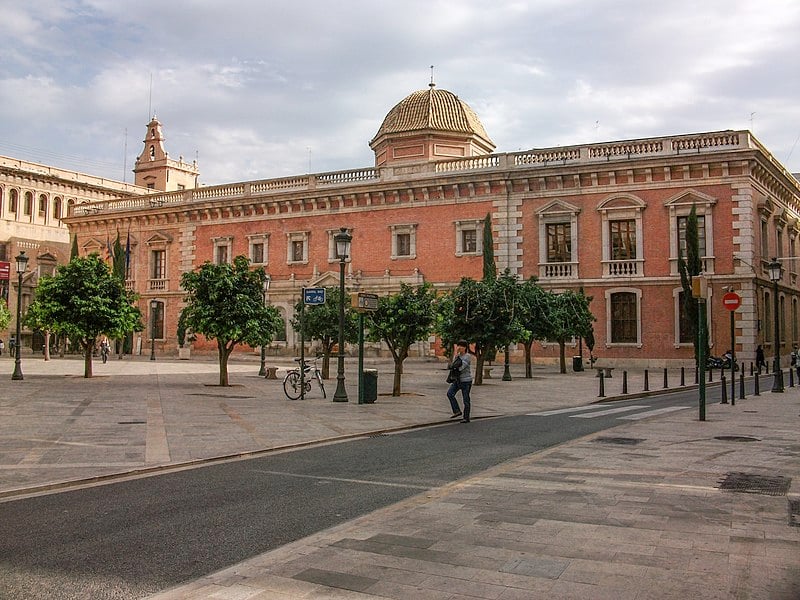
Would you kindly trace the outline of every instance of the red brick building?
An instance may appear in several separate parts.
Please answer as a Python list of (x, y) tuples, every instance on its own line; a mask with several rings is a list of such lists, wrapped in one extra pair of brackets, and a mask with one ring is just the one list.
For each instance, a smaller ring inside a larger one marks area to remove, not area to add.
[[(482, 219), (490, 212), (498, 271), (508, 268), (522, 278), (537, 276), (541, 285), (554, 291), (583, 288), (593, 299), (596, 344), (594, 354), (611, 363), (664, 365), (690, 362), (693, 353), (680, 310), (679, 250), (685, 243), (685, 220), (694, 204), (698, 213), (704, 268), (709, 284), (708, 314), (713, 353), (720, 354), (730, 347), (729, 314), (720, 301), (725, 290), (734, 289), (743, 299), (736, 316), (737, 354), (751, 361), (758, 343), (770, 354), (774, 349), (773, 288), (765, 267), (773, 256), (785, 259), (778, 300), (783, 356), (798, 339), (797, 239), (800, 232), (800, 185), (748, 131), (727, 131), (498, 153), (473, 110), (453, 94), (433, 87), (410, 95), (390, 111), (370, 144), (376, 154), (376, 167), (222, 185), (98, 203), (99, 212), (65, 218), (83, 253), (101, 250), (110, 232), (130, 233), (132, 256), (129, 285), (139, 293), (144, 315), (152, 298), (162, 307), (156, 316), (156, 348), (161, 352), (174, 353), (176, 324), (181, 305), (180, 274), (207, 261), (227, 261), (242, 253), (269, 272), (272, 283), (268, 297), (288, 318), (304, 287), (339, 283), (333, 236), (343, 226), (354, 236), (345, 276), (347, 288), (386, 294), (398, 289), (400, 282), (430, 282), (440, 289), (452, 288), (464, 276), (482, 276)], [(276, 346), (294, 353), (294, 338), (290, 329)], [(538, 357), (554, 356), (555, 348), (546, 345), (535, 350)], [(149, 325), (142, 344), (149, 344)]]

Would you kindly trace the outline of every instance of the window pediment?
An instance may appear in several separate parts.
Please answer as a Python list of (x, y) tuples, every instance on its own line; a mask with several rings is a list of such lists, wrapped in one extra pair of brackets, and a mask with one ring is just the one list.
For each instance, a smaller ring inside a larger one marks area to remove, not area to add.
[(557, 199), (550, 202), (542, 207), (535, 213), (540, 217), (553, 217), (577, 215), (581, 212), (580, 208), (562, 200)]
[(172, 242), (172, 237), (162, 232), (155, 232), (154, 234), (145, 240), (145, 243), (151, 246), (163, 246)]
[(605, 199), (598, 204), (597, 209), (599, 211), (634, 209), (643, 210), (647, 206), (645, 202), (636, 196), (629, 194), (616, 194), (613, 196)]
[(689, 208), (693, 205), (702, 206), (711, 206), (715, 205), (717, 201), (714, 197), (695, 190), (686, 190), (666, 200), (664, 204), (667, 207), (685, 207)]

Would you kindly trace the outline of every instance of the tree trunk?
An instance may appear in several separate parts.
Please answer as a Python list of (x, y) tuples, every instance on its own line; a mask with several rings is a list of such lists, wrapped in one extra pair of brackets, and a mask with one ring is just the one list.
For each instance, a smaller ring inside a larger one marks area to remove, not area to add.
[(225, 344), (218, 340), (219, 368), (219, 385), (225, 387), (229, 386), (228, 371), (227, 366), (230, 353), (232, 349), (229, 350)]
[(44, 360), (49, 362), (50, 358), (50, 347), (49, 349), (50, 341), (50, 331), (46, 330), (44, 334)]
[(396, 356), (394, 361), (395, 365), (393, 383), (392, 396), (401, 396), (401, 382), (403, 371), (403, 363), (406, 357), (405, 355), (401, 356)]
[(533, 341), (531, 340), (530, 342), (526, 342), (523, 344), (525, 353), (525, 378), (532, 378), (532, 345)]
[(92, 354), (94, 346), (94, 340), (90, 340), (92, 341), (86, 343), (85, 349), (84, 362), (84, 378), (90, 378), (93, 376), (92, 369)]
[(483, 373), (484, 357), (484, 353), (482, 352), (476, 355), (476, 372), (473, 378), (475, 386), (482, 385), (483, 381)]
[(559, 342), (560, 366), (560, 373), (564, 375), (567, 371), (566, 369), (565, 346), (565, 341), (561, 340)]

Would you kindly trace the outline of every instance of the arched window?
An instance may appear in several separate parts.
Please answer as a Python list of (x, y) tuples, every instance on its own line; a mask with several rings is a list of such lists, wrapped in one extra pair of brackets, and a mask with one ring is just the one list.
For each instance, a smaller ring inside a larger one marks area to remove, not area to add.
[(46, 219), (47, 216), (48, 204), (47, 196), (44, 194), (40, 194), (38, 200), (38, 216), (41, 218)]
[(151, 145), (150, 148), (150, 160), (154, 160), (155, 156), (155, 149), (154, 145)]
[(26, 192), (24, 197), (23, 212), (24, 215), (28, 216), (32, 215), (33, 203), (33, 194), (30, 192)]
[(52, 215), (54, 219), (61, 219), (62, 215), (62, 199), (59, 197), (55, 197), (53, 205), (53, 211)]
[(15, 188), (10, 191), (9, 197), (8, 210), (9, 214), (16, 214), (18, 210), (18, 192)]

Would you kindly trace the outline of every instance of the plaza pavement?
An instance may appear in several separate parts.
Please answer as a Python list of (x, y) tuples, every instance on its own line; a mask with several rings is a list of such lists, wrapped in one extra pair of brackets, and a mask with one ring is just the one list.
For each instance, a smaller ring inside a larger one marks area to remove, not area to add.
[[(155, 596), (159, 599), (405, 598), (419, 600), (604, 598), (613, 599), (682, 598), (799, 599), (800, 591), (800, 388), (788, 387), (785, 393), (750, 396), (732, 406), (709, 401), (706, 421), (700, 422), (695, 408), (638, 420), (620, 421), (621, 426), (499, 465), (485, 472), (430, 491)], [(378, 402), (358, 406), (353, 359), (348, 359), (348, 403), (330, 403), (336, 379), (327, 381), (329, 397), (324, 401), (315, 388), (304, 401), (287, 401), (278, 381), (257, 377), (258, 363), (253, 359), (231, 363), (231, 388), (217, 387), (217, 362), (128, 359), (95, 364), (95, 379), (84, 380), (80, 360), (23, 358), (24, 381), (10, 382), (14, 362), (3, 356), (0, 369), (9, 379), (0, 386), (0, 501), (130, 474), (136, 476), (209, 460), (449, 421), (442, 363), (408, 360), (402, 397), (390, 397), (392, 364), (369, 361), (379, 372)], [(483, 426), (487, 417), (583, 407), (597, 400), (599, 383), (593, 372), (558, 374), (553, 367), (536, 366), (533, 380), (522, 379), (521, 366), (512, 365), (512, 382), (493, 378), (474, 390), (474, 423), (445, 425), (463, 428), (466, 447), (470, 428)], [(745, 483), (761, 486), (761, 493), (720, 491), (720, 481), (734, 482), (737, 472)], [(622, 391), (619, 368), (604, 387), (609, 400)], [(628, 390), (636, 394), (643, 389), (642, 373), (629, 373)], [(662, 391), (662, 379), (650, 374), (650, 390)], [(671, 372), (670, 388), (678, 386), (678, 374)], [(762, 390), (772, 383), (768, 376), (761, 379)]]

